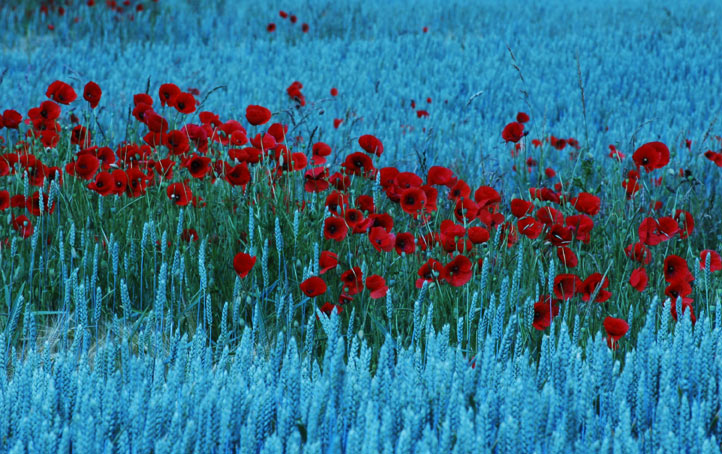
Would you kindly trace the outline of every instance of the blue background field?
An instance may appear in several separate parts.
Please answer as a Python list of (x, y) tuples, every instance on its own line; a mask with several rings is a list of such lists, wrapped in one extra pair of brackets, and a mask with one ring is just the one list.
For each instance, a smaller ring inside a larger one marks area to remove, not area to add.
[[(661, 139), (671, 148), (675, 170), (700, 157), (713, 144), (700, 142), (720, 110), (722, 86), (719, 55), (716, 51), (722, 3), (621, 1), (603, 2), (367, 1), (354, 4), (343, 2), (212, 2), (216, 4), (162, 1), (153, 12), (145, 11), (133, 21), (115, 22), (108, 10), (83, 8), (82, 22), (73, 25), (70, 13), (61, 18), (36, 15), (26, 28), (18, 29), (16, 14), (3, 10), (0, 27), (20, 32), (1, 34), (2, 57), (0, 68), (8, 68), (0, 89), (0, 108), (27, 109), (43, 100), (46, 86), (55, 79), (67, 80), (80, 92), (87, 79), (97, 81), (105, 93), (99, 110), (101, 123), (112, 133), (112, 144), (125, 138), (126, 120), (133, 93), (144, 91), (149, 77), (151, 94), (157, 97), (158, 85), (166, 82), (201, 89), (201, 100), (213, 87), (226, 86), (210, 95), (202, 108), (241, 120), (247, 104), (263, 104), (277, 113), (293, 106), (284, 89), (295, 80), (303, 82), (309, 118), (297, 131), (307, 139), (315, 126), (320, 126), (315, 136), (348, 153), (346, 138), (372, 132), (384, 141), (386, 153), (383, 164), (397, 164), (418, 171), (417, 151), (427, 155), (428, 164), (448, 165), (475, 175), (508, 173), (509, 155), (499, 132), (521, 110), (531, 114), (530, 137), (576, 137), (583, 146), (588, 141), (592, 154), (603, 159), (609, 144), (617, 144), (623, 152), (631, 154), (633, 134), (637, 131), (635, 144)], [(584, 124), (576, 55), (585, 92), (587, 130)], [(280, 8), (298, 16), (295, 26), (278, 16)], [(410, 105), (411, 98), (431, 116), (419, 119)], [(693, 139), (692, 154), (680, 148), (686, 138)], [(525, 82), (514, 67), (507, 45), (512, 49)], [(347, 118), (338, 130), (332, 128), (333, 118)], [(280, 113), (274, 119), (291, 124), (290, 116)], [(264, 29), (269, 22), (277, 23), (277, 31), (269, 33)], [(340, 89), (338, 99), (328, 96), (331, 86)], [(310, 33), (301, 33), (300, 23), (310, 23)], [(403, 133), (402, 125), (412, 125), (415, 131)], [(46, 23), (53, 23), (57, 29), (48, 32)]]

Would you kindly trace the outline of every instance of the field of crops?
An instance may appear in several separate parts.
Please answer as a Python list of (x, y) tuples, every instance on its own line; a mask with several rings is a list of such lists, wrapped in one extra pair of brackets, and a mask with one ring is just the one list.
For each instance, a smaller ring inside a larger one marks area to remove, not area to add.
[(0, 342), (0, 453), (514, 453), (718, 453), (722, 451), (722, 198), (721, 62), (716, 50), (722, 6), (719, 2), (583, 1), (325, 1), (248, 2), (181, 0), (0, 2)]

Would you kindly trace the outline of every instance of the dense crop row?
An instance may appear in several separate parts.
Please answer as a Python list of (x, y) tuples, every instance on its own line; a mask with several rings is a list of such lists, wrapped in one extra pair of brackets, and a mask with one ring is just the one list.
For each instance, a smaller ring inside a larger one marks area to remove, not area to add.
[(342, 335), (337, 315), (321, 325), (329, 343), (322, 360), (313, 358), (314, 331), (309, 332), (301, 349), (292, 338), (287, 345), (281, 337), (271, 349), (258, 342), (258, 331), (247, 329), (234, 355), (222, 341), (212, 350), (201, 332), (190, 341), (177, 331), (167, 344), (146, 328), (134, 342), (116, 318), (109, 339), (89, 357), (81, 337), (54, 358), (32, 348), (20, 363), (3, 349), (0, 357), (15, 371), (9, 382), (0, 374), (0, 437), (9, 452), (78, 452), (159, 453), (186, 452), (348, 452), (373, 454), (380, 452), (458, 453), (495, 452), (673, 452), (706, 453), (719, 452), (719, 383), (722, 378), (720, 320), (702, 319), (693, 330), (689, 319), (668, 331), (669, 316), (663, 316), (662, 328), (655, 332), (652, 309), (636, 350), (630, 353), (623, 371), (599, 338), (585, 355), (576, 344), (579, 333), (563, 329), (558, 337), (544, 341), (540, 366), (529, 365), (529, 352), (520, 344), (521, 333), (514, 324), (483, 334), (476, 368), (470, 368), (462, 352), (449, 346), (449, 325), (437, 333), (429, 323), (419, 328), (426, 349), (400, 347), (400, 339), (387, 338), (379, 350), (379, 367), (370, 371), (371, 347), (357, 336)]

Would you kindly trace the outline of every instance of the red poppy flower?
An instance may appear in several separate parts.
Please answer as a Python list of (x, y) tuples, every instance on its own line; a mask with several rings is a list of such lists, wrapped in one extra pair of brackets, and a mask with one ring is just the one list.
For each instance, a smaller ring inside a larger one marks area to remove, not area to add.
[(147, 106), (152, 106), (153, 102), (153, 98), (149, 95), (145, 93), (138, 93), (140, 94), (135, 94), (133, 97), (133, 102), (134, 106), (136, 106), (142, 103), (149, 105)]
[(113, 178), (113, 193), (117, 195), (123, 194), (126, 190), (128, 185), (128, 176), (126, 172), (121, 169), (115, 169), (111, 174)]
[(359, 209), (348, 208), (343, 212), (344, 219), (349, 227), (354, 227), (365, 220), (363, 213)]
[(389, 289), (386, 285), (384, 278), (378, 275), (374, 274), (366, 278), (366, 287), (370, 292), (370, 298), (375, 299), (385, 297)]
[(647, 265), (651, 262), (651, 252), (647, 246), (640, 242), (636, 242), (625, 247), (625, 254), (632, 260)]
[(666, 145), (661, 142), (650, 142), (644, 144), (635, 151), (633, 155), (633, 159), (638, 168), (643, 166), (647, 172), (666, 166), (669, 162), (669, 150)]
[(666, 282), (672, 282), (678, 280), (692, 281), (694, 278), (689, 269), (687, 262), (682, 257), (675, 255), (668, 255), (664, 261), (664, 274)]
[(610, 152), (608, 156), (611, 158), (616, 159), (621, 162), (626, 156), (622, 153), (616, 149), (617, 148), (613, 145), (609, 145), (608, 149), (609, 148)]
[(239, 252), (234, 256), (233, 265), (235, 271), (240, 278), (245, 278), (249, 273), (255, 264), (256, 262), (256, 257), (242, 252)]
[(440, 230), (440, 236), (442, 241), (449, 239), (455, 241), (457, 237), (462, 237), (466, 234), (466, 230), (463, 225), (457, 224), (451, 220), (446, 219), (441, 222), (439, 232)]
[(666, 216), (658, 219), (658, 224), (660, 233), (665, 237), (665, 241), (668, 240), (681, 230), (678, 223), (675, 219), (671, 217)]
[(227, 182), (233, 186), (246, 186), (250, 182), (251, 176), (246, 163), (244, 162), (233, 167), (228, 171), (226, 173), (225, 177)]
[(99, 85), (92, 81), (90, 81), (84, 86), (83, 97), (89, 103), (91, 108), (95, 109), (99, 103), (102, 95), (102, 91)]
[(525, 123), (529, 121), (530, 117), (524, 112), (519, 112), (516, 117), (517, 122), (521, 123)]
[(10, 198), (10, 204), (11, 208), (25, 208), (26, 200), (24, 195), (22, 194), (18, 194), (13, 196)]
[(173, 100), (181, 91), (179, 87), (171, 83), (167, 83), (163, 84), (159, 87), (159, 98), (162, 106), (173, 106)]
[(61, 104), (67, 105), (71, 103), (77, 99), (77, 95), (73, 88), (69, 84), (57, 80), (51, 83), (46, 92), (46, 96)]
[(329, 216), (324, 222), (324, 237), (327, 239), (332, 239), (338, 242), (342, 241), (346, 236), (348, 232), (348, 227), (343, 219), (339, 217), (335, 216)]
[(559, 312), (559, 306), (556, 300), (552, 300), (551, 295), (543, 295), (540, 300), (534, 304), (534, 317), (532, 326), (536, 329), (542, 331), (549, 327), (553, 318), (557, 316)]
[(62, 109), (56, 102), (47, 100), (42, 102), (39, 107), (28, 110), (28, 117), (34, 121), (34, 126), (38, 127), (39, 126), (46, 123), (35, 123), (36, 120), (44, 120), (48, 121), (57, 120), (60, 116)]
[(326, 163), (326, 156), (329, 156), (331, 153), (331, 147), (327, 144), (323, 142), (315, 142), (312, 147), (312, 161), (314, 165), (320, 165)]
[(441, 185), (449, 187), (456, 183), (457, 179), (451, 170), (445, 167), (439, 166), (433, 166), (428, 170), (427, 181), (427, 185)]
[(78, 156), (77, 160), (68, 164), (66, 167), (66, 172), (70, 174), (86, 180), (92, 179), (100, 166), (100, 161), (93, 154), (84, 154)]
[(76, 125), (71, 132), (71, 144), (78, 145), (82, 148), (86, 148), (90, 146), (92, 139), (91, 133), (82, 125)]
[(638, 228), (638, 233), (640, 241), (645, 244), (651, 246), (657, 245), (668, 238), (659, 231), (659, 224), (653, 217), (646, 217), (640, 224)]
[(348, 195), (342, 193), (338, 191), (333, 191), (326, 197), (325, 201), (325, 205), (332, 213), (337, 214), (339, 213), (339, 209), (343, 211), (348, 204)]
[(648, 283), (648, 276), (645, 268), (641, 267), (632, 271), (629, 281), (630, 285), (634, 288), (639, 292), (644, 291)]
[(563, 246), (567, 245), (571, 242), (574, 235), (574, 228), (570, 226), (564, 226), (560, 224), (553, 224), (549, 229), (545, 238), (546, 240), (550, 242), (555, 246)]
[(164, 140), (164, 145), (168, 148), (171, 155), (182, 155), (188, 152), (190, 148), (190, 143), (187, 134), (183, 132), (178, 130), (174, 130), (165, 135)]
[(630, 170), (626, 179), (622, 181), (621, 185), (625, 189), (626, 193), (626, 198), (629, 199), (633, 198), (634, 194), (639, 191), (641, 187), (638, 181), (639, 177), (639, 173), (635, 170)]
[(559, 194), (553, 190), (546, 188), (535, 188), (533, 187), (529, 189), (530, 197), (533, 199), (544, 201), (550, 201), (559, 204), (561, 199)]
[(45, 213), (53, 213), (55, 208), (55, 202), (53, 202), (52, 206), (48, 208), (48, 195), (44, 193), (43, 200), (43, 207), (40, 206), (40, 195), (39, 191), (35, 191), (34, 193), (25, 200), (25, 208), (34, 216), (40, 216)]
[(351, 181), (349, 176), (341, 174), (340, 172), (336, 172), (328, 178), (330, 184), (331, 184), (339, 191), (346, 191), (350, 187)]
[(187, 169), (193, 178), (200, 179), (204, 178), (208, 174), (211, 169), (210, 164), (211, 158), (204, 156), (195, 155), (185, 161), (181, 166)]
[(230, 145), (235, 146), (242, 146), (248, 143), (248, 139), (246, 133), (240, 130), (232, 131), (229, 141)]
[(573, 274), (560, 274), (555, 277), (553, 288), (555, 297), (562, 300), (568, 300), (581, 290), (582, 286), (582, 282), (580, 278)]
[(187, 184), (179, 182), (170, 184), (167, 188), (166, 191), (168, 198), (172, 200), (176, 206), (187, 206), (190, 202), (193, 196), (191, 191)]
[(605, 276), (603, 281), (601, 273), (593, 273), (583, 281), (580, 290), (582, 294), (582, 300), (586, 302), (590, 300), (592, 294), (598, 286), (599, 288), (598, 292), (594, 301), (597, 302), (605, 302), (611, 297), (611, 293), (605, 289), (609, 286), (609, 279)]
[(400, 202), (403, 211), (411, 215), (415, 218), (424, 207), (426, 202), (426, 195), (424, 191), (419, 188), (412, 187), (403, 191)]
[(710, 267), (709, 271), (714, 272), (722, 269), (722, 260), (720, 254), (714, 250), (706, 249), (700, 252), (700, 269), (704, 271), (707, 258), (708, 254), (710, 257)]
[(92, 190), (104, 197), (113, 193), (113, 187), (114, 181), (113, 177), (110, 173), (106, 171), (102, 171), (96, 176), (95, 181), (87, 185), (88, 189)]
[(183, 230), (181, 234), (181, 238), (182, 240), (190, 243), (190, 242), (194, 242), (199, 240), (199, 236), (197, 232), (194, 228), (188, 228)]
[(599, 213), (601, 199), (594, 195), (585, 192), (581, 192), (578, 196), (570, 199), (572, 206), (580, 212), (588, 215), (593, 216)]
[(398, 255), (404, 253), (407, 255), (413, 254), (415, 251), (415, 237), (409, 232), (404, 232), (396, 235), (395, 240), (394, 247)]
[(688, 211), (677, 209), (675, 213), (674, 219), (680, 223), (681, 232), (680, 230), (680, 238), (685, 239), (689, 237), (694, 230), (695, 225), (693, 216)]
[(359, 137), (358, 142), (360, 146), (366, 153), (373, 154), (380, 157), (384, 150), (382, 142), (376, 137), (374, 135), (366, 134)]
[(609, 347), (615, 351), (618, 347), (618, 340), (628, 332), (629, 326), (627, 322), (621, 319), (607, 316), (603, 322), (604, 329), (607, 335), (607, 343)]
[(715, 163), (718, 167), (722, 167), (722, 153), (715, 152), (711, 150), (707, 150), (704, 154), (705, 157)]
[(368, 236), (369, 240), (376, 251), (381, 252), (387, 252), (391, 251), (394, 247), (395, 243), (395, 236), (381, 227), (372, 227), (369, 232)]
[(473, 244), (477, 244), (486, 243), (490, 238), (490, 234), (488, 230), (483, 227), (479, 226), (473, 226), (468, 228), (467, 233), (469, 239)]
[(139, 121), (145, 123), (146, 121), (145, 116), (147, 112), (153, 112), (152, 106), (144, 103), (140, 103), (135, 105), (132, 111), (132, 115)]
[(351, 296), (352, 296), (360, 292), (363, 288), (363, 273), (359, 267), (353, 267), (353, 268), (344, 272), (340, 277), (340, 278), (343, 283), (343, 287), (346, 292)]
[(286, 90), (289, 97), (293, 100), (297, 102), (297, 107), (301, 106), (305, 106), (306, 103), (304, 95), (300, 92), (303, 86), (299, 81), (294, 81)]
[(0, 190), (0, 211), (4, 211), (10, 207), (10, 196), (9, 191), (5, 190)]
[(330, 91), (330, 95), (335, 97), (336, 96), (338, 95), (338, 91), (337, 88), (333, 87)]
[(327, 290), (327, 286), (324, 280), (316, 276), (312, 276), (305, 280), (300, 284), (300, 288), (306, 296), (311, 297), (315, 297), (324, 294)]
[(334, 128), (337, 129), (343, 121), (343, 119), (338, 118), (334, 118), (333, 123)]
[(344, 162), (341, 166), (346, 174), (351, 175), (355, 175), (370, 176), (374, 174), (375, 169), (371, 158), (366, 154), (359, 152), (354, 152), (347, 156)]
[(22, 121), (22, 115), (14, 110), (5, 110), (2, 115), (4, 126), (9, 129), (17, 129)]
[(448, 199), (457, 201), (462, 198), (468, 198), (471, 192), (469, 185), (463, 180), (458, 180), (451, 188), (448, 195)]
[(578, 264), (578, 258), (573, 250), (566, 246), (558, 246), (556, 249), (557, 256), (561, 263), (568, 268), (575, 268)]
[(532, 240), (538, 238), (541, 233), (544, 225), (528, 215), (527, 217), (522, 218), (517, 221), (518, 232)]
[(512, 215), (518, 218), (524, 217), (529, 214), (533, 211), (534, 207), (533, 203), (522, 199), (516, 198), (512, 199), (510, 204)]
[(173, 105), (180, 113), (187, 114), (193, 113), (196, 109), (197, 101), (191, 93), (181, 92), (176, 94), (172, 101)]
[[(339, 305), (335, 305), (329, 302), (324, 303), (319, 309), (319, 310), (325, 314), (326, 314), (329, 318), (334, 310), (338, 315), (342, 312), (343, 308)], [(319, 319), (317, 314), (315, 318)]]
[(524, 135), (524, 124), (517, 122), (511, 122), (505, 126), (502, 132), (502, 138), (507, 142), (511, 142), (515, 143), (519, 141)]
[(317, 167), (306, 170), (304, 177), (304, 190), (311, 193), (324, 191), (328, 189), (330, 185), (328, 178), (328, 169), (323, 167)]
[(15, 231), (19, 233), (22, 238), (26, 238), (31, 237), (34, 232), (34, 227), (30, 220), (24, 215), (13, 218), (11, 222), (11, 226)]
[(373, 198), (374, 197), (364, 194), (357, 196), (355, 206), (356, 204), (357, 208), (369, 214), (374, 213), (375, 209)]
[(458, 255), (450, 262), (445, 265), (442, 271), (441, 278), (443, 279), (452, 286), (457, 287), (464, 285), (472, 278), (472, 263), (465, 255)]
[(567, 143), (566, 139), (560, 138), (558, 138), (553, 135), (551, 135), (549, 139), (551, 146), (558, 150), (562, 150), (566, 147)]
[(143, 112), (143, 119), (144, 123), (148, 126), (149, 130), (154, 133), (165, 133), (168, 129), (169, 125), (167, 120), (163, 117), (158, 114), (151, 109), (149, 109)]
[(665, 289), (665, 295), (671, 298), (675, 301), (679, 297), (683, 298), (683, 302), (692, 302), (691, 298), (688, 298), (692, 291), (692, 288), (689, 281), (685, 279), (680, 279), (671, 281)]
[(328, 271), (335, 268), (338, 263), (338, 259), (337, 254), (330, 251), (324, 251), (320, 253), (319, 262), (319, 274), (324, 274)]
[[(683, 301), (682, 306), (682, 314), (688, 313), (693, 325), (696, 323), (696, 317), (692, 305), (692, 301), (691, 300), (687, 301)], [(678, 316), (676, 306), (676, 299), (667, 301), (671, 301), (670, 310), (672, 316), (675, 321), (678, 321)]]
[(285, 19), (286, 18), (288, 17), (288, 13), (282, 10), (280, 10), (279, 13), (280, 17)]
[(303, 23), (301, 28), (303, 33), (307, 33), (309, 30), (310, 29), (309, 24), (305, 23)]
[(536, 219), (542, 223), (548, 226), (555, 224), (564, 224), (564, 217), (562, 213), (558, 210), (552, 207), (542, 207), (537, 210), (535, 214)]
[(480, 186), (474, 193), (474, 201), (478, 204), (480, 209), (483, 208), (497, 206), (501, 201), (501, 197), (499, 193), (493, 188), (489, 186)]
[(271, 111), (263, 106), (257, 105), (249, 105), (246, 110), (246, 119), (250, 124), (255, 126), (264, 124), (268, 122), (271, 118)]
[(430, 282), (435, 280), (439, 278), (443, 271), (443, 265), (438, 261), (430, 257), (427, 262), (422, 265), (417, 272), (418, 278), (415, 284), (416, 288), (421, 288), (423, 286), (423, 282), (426, 281)]

